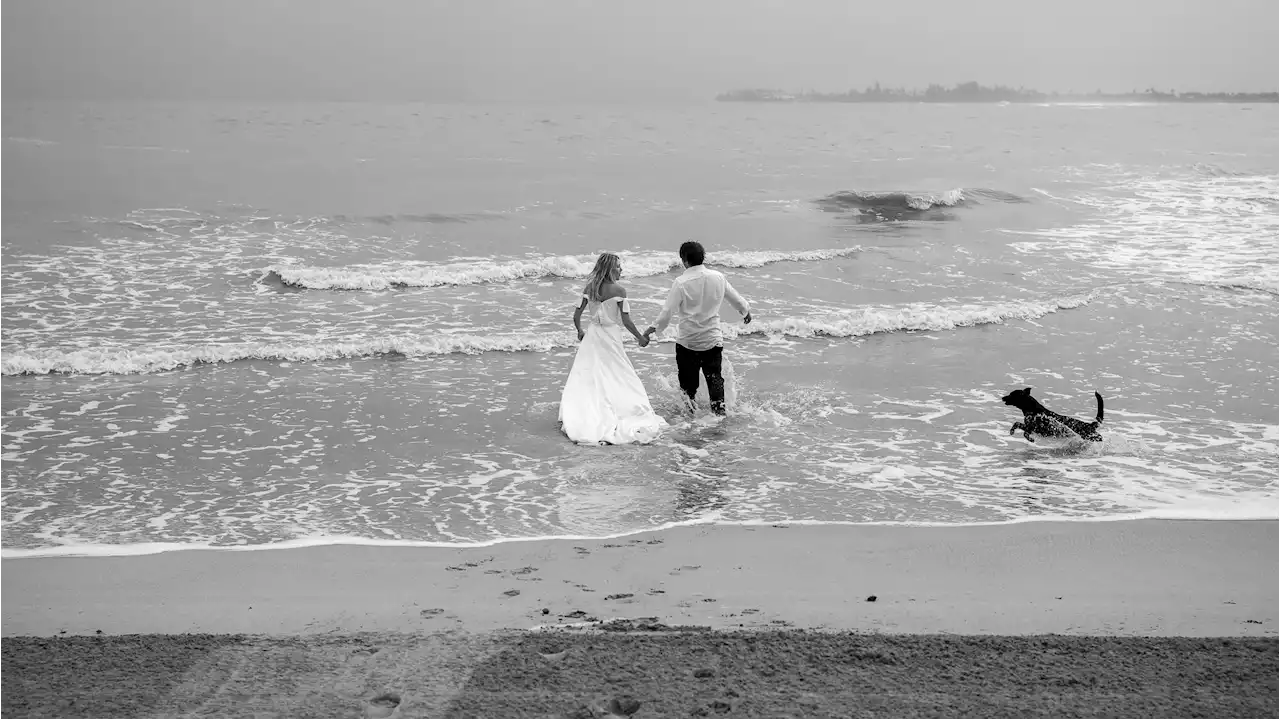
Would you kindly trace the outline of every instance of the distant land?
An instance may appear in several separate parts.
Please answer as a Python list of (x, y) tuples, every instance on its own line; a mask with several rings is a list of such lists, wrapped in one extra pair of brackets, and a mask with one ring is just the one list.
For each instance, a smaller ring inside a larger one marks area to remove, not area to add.
[(1280, 92), (1242, 93), (1162, 92), (1153, 88), (1125, 93), (1104, 93), (1100, 90), (1090, 94), (1068, 93), (1043, 93), (1035, 90), (1002, 86), (986, 87), (972, 81), (948, 88), (933, 83), (922, 91), (883, 87), (878, 83), (861, 91), (853, 89), (843, 93), (822, 93), (811, 91), (796, 93), (770, 89), (746, 89), (720, 94), (714, 99), (726, 102), (817, 102), (840, 103), (937, 102), (944, 103), (1056, 103), (1084, 102), (1091, 103), (1277, 103), (1280, 99)]

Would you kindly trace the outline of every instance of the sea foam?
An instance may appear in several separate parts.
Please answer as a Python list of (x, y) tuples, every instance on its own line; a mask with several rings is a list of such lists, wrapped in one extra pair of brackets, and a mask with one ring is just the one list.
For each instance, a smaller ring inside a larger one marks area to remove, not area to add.
[[(314, 361), (395, 354), (412, 357), (451, 354), (476, 354), (490, 352), (544, 352), (577, 345), (571, 331), (540, 333), (509, 333), (483, 332), (406, 335), (350, 339), (332, 338), (287, 341), (222, 343), (146, 347), (47, 348), (6, 351), (0, 363), (2, 375), (79, 374), (130, 374), (151, 373), (194, 366), (247, 360)], [(1009, 302), (986, 305), (948, 305), (914, 304), (897, 307), (867, 307), (820, 315), (773, 319), (761, 318), (749, 325), (721, 324), (725, 338), (758, 336), (821, 337), (848, 338), (895, 331), (936, 331), (1033, 318), (1087, 304), (1094, 295), (1084, 294), (1037, 301)], [(670, 339), (674, 330), (669, 329), (664, 339)]]
[[(293, 266), (285, 265), (268, 268), (261, 277), (264, 281), (275, 277), (285, 285), (318, 290), (356, 290), (377, 291), (403, 287), (427, 287), (469, 285), (547, 278), (586, 278), (594, 265), (596, 256), (565, 255), (503, 260), (442, 263), (406, 262), (329, 267)], [(729, 251), (708, 254), (707, 265), (734, 268), (755, 268), (774, 263), (821, 261), (850, 256), (861, 252), (861, 247), (797, 251)], [(624, 267), (624, 277), (647, 277), (661, 275), (680, 267), (679, 257), (673, 253), (619, 253)]]

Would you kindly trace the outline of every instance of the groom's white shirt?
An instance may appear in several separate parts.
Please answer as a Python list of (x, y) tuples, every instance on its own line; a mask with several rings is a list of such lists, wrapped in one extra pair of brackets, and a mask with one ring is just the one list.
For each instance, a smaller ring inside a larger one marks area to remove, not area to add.
[(723, 345), (720, 327), (720, 309), (723, 301), (727, 299), (731, 306), (744, 316), (749, 313), (749, 306), (737, 291), (733, 289), (723, 274), (699, 264), (688, 268), (674, 281), (664, 306), (655, 324), (658, 334), (662, 334), (674, 317), (678, 322), (676, 342), (690, 350), (702, 351)]

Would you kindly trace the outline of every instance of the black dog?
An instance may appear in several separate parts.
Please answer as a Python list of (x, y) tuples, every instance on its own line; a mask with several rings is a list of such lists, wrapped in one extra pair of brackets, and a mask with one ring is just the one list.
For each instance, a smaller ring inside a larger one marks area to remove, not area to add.
[(1031, 432), (1044, 436), (1066, 436), (1064, 428), (1075, 433), (1084, 439), (1092, 441), (1102, 441), (1102, 437), (1096, 430), (1103, 421), (1103, 397), (1095, 391), (1097, 403), (1097, 415), (1095, 420), (1091, 423), (1058, 414), (1049, 410), (1031, 395), (1031, 387), (1012, 391), (1003, 398), (1003, 403), (1020, 409), (1024, 415), (1023, 421), (1014, 423), (1010, 430), (1010, 435), (1021, 429), (1025, 438), (1034, 443)]

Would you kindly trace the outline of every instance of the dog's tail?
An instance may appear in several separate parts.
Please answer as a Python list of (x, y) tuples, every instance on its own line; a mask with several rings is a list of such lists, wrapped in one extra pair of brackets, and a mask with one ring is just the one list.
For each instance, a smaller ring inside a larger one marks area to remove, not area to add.
[(1104, 405), (1103, 398), (1099, 393), (1095, 391), (1095, 395), (1097, 403), (1097, 413), (1094, 424), (1102, 424), (1104, 417)]

